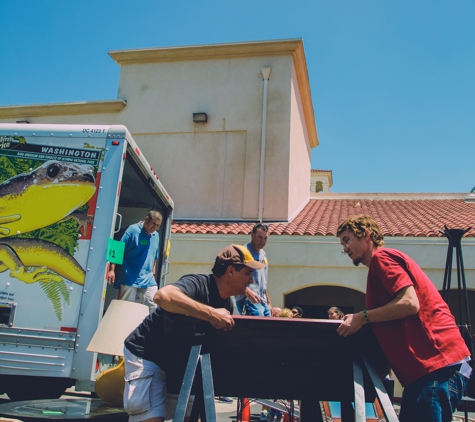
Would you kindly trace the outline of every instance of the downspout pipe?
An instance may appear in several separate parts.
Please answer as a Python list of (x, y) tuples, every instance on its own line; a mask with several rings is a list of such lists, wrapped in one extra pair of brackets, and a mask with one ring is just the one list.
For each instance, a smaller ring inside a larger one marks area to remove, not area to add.
[(264, 186), (265, 155), (266, 136), (267, 118), (267, 108), (268, 86), (269, 77), (271, 72), (271, 67), (262, 67), (261, 71), (263, 78), (264, 83), (263, 98), (262, 126), (261, 139), (261, 154), (260, 167), (259, 190), (259, 195), (258, 216), (259, 222), (262, 222), (263, 210)]

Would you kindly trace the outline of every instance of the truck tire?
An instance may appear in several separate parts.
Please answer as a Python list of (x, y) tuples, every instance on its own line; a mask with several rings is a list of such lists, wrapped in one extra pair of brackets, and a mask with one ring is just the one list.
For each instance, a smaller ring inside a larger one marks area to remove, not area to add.
[(67, 378), (50, 378), (36, 377), (16, 376), (11, 378), (5, 389), (8, 396), (12, 401), (39, 400), (40, 399), (58, 399), (65, 391), (65, 390), (74, 384), (74, 380)]

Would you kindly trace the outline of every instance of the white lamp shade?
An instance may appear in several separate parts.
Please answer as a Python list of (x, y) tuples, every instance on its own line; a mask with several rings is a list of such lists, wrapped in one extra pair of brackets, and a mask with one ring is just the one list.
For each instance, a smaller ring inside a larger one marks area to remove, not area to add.
[(145, 317), (149, 315), (149, 310), (148, 306), (132, 302), (117, 300), (112, 300), (106, 312), (86, 350), (92, 352), (118, 356), (123, 356), (124, 339), (142, 322)]

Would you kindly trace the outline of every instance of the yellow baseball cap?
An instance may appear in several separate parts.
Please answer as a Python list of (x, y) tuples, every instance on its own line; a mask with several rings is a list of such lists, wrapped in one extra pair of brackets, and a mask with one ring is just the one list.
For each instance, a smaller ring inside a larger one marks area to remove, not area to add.
[(240, 265), (244, 265), (250, 268), (255, 269), (261, 269), (265, 267), (265, 264), (255, 260), (250, 252), (246, 247), (239, 245), (231, 244), (220, 251), (216, 258), (215, 264), (219, 264)]

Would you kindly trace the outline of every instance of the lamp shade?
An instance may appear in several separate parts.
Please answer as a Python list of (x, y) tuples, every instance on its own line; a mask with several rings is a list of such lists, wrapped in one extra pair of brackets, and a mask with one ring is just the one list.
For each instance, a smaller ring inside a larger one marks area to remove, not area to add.
[(149, 310), (148, 306), (132, 302), (117, 300), (112, 300), (104, 316), (97, 329), (86, 350), (92, 352), (118, 356), (123, 356), (124, 339), (142, 322), (145, 317), (149, 315)]

